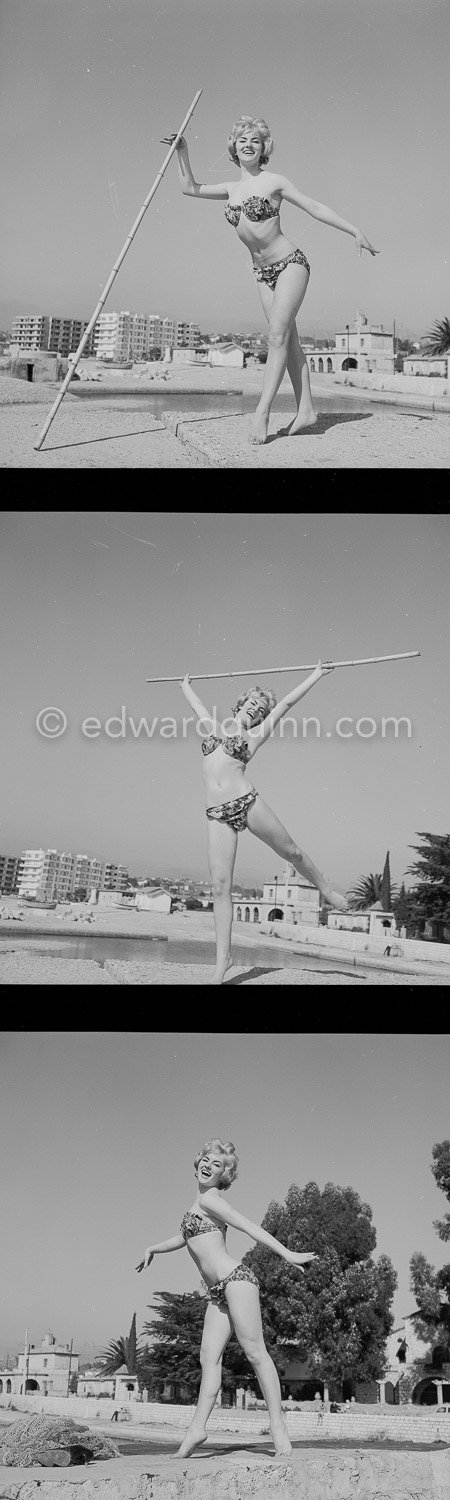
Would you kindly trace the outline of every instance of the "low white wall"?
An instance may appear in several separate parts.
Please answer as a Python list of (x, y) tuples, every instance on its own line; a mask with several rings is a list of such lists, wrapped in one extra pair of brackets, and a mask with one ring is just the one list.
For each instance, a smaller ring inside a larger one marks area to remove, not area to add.
[[(430, 1442), (439, 1441), (450, 1445), (450, 1414), (439, 1413), (436, 1409), (410, 1406), (398, 1407), (380, 1405), (379, 1410), (368, 1412), (356, 1406), (337, 1413), (308, 1411), (284, 1411), (290, 1435), (314, 1439), (351, 1437), (357, 1440), (408, 1439), (413, 1442)], [(18, 1410), (51, 1413), (68, 1416), (91, 1423), (100, 1417), (104, 1421), (110, 1419), (115, 1406), (112, 1401), (80, 1400), (76, 1397), (58, 1398), (28, 1396), (14, 1398), (14, 1407)], [(195, 1406), (164, 1403), (142, 1403), (128, 1402), (127, 1407), (133, 1424), (181, 1426), (188, 1428)], [(264, 1410), (243, 1411), (233, 1408), (214, 1408), (209, 1424), (210, 1430), (217, 1430), (258, 1434), (269, 1431), (268, 1413)], [(0, 1396), (0, 1406), (7, 1407), (10, 1399)], [(119, 1430), (114, 1423), (114, 1435)]]
[(450, 394), (450, 382), (449, 378), (422, 376), (407, 376), (400, 373), (388, 374), (370, 374), (351, 369), (349, 373), (335, 373), (334, 378), (335, 382), (355, 386), (382, 391), (388, 390), (407, 395), (411, 393), (417, 395), (423, 394), (437, 398), (441, 397), (448, 398)]
[(366, 933), (335, 929), (307, 926), (303, 924), (294, 926), (279, 922), (265, 922), (258, 924), (258, 930), (297, 943), (313, 944), (325, 948), (341, 948), (346, 952), (367, 952), (382, 958), (386, 945), (395, 946), (397, 956), (416, 961), (439, 963), (450, 965), (450, 944), (446, 944), (402, 938), (388, 934), (382, 938), (372, 937)]

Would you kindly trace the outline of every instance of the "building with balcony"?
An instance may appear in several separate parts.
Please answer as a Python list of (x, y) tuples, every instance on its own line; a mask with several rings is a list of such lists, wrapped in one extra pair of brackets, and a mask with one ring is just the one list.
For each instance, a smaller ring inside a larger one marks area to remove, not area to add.
[(20, 865), (20, 856), (16, 856), (0, 855), (0, 891), (4, 894), (10, 894), (15, 891), (18, 880)]
[(32, 316), (18, 316), (13, 321), (11, 335), (11, 343), (19, 345), (19, 349), (36, 350), (40, 349), (47, 350), (48, 344), (50, 319), (47, 315)]
[[(77, 350), (89, 321), (83, 320), (57, 317), (52, 315), (49, 319), (48, 350), (61, 353), (66, 359), (69, 353), (73, 353)], [(93, 351), (93, 332), (92, 330), (83, 350), (84, 357), (89, 357)]]

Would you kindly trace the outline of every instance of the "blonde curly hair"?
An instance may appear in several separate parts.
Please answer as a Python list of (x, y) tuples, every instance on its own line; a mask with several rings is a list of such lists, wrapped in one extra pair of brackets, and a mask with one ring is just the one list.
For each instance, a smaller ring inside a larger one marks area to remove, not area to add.
[(194, 1160), (194, 1165), (196, 1174), (200, 1162), (202, 1158), (208, 1151), (213, 1150), (224, 1159), (224, 1169), (218, 1185), (220, 1190), (227, 1190), (231, 1185), (237, 1175), (239, 1158), (238, 1158), (234, 1144), (230, 1141), (225, 1143), (215, 1138), (205, 1143), (197, 1154)]
[(265, 165), (268, 161), (270, 155), (274, 148), (274, 143), (267, 123), (264, 119), (260, 119), (250, 116), (241, 116), (235, 123), (232, 128), (228, 141), (228, 148), (231, 161), (236, 165), (240, 165), (236, 150), (236, 141), (243, 129), (251, 128), (257, 130), (260, 136), (263, 147), (263, 152), (260, 158), (260, 165)]
[(264, 709), (264, 717), (265, 719), (275, 706), (277, 701), (275, 694), (270, 688), (263, 688), (256, 684), (255, 687), (246, 691), (240, 695), (235, 705), (232, 706), (232, 711), (235, 715), (253, 693), (257, 694)]

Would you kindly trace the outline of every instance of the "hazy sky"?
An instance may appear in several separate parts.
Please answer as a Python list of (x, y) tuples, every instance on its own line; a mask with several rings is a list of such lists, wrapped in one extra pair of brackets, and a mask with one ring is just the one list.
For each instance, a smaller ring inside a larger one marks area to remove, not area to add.
[[(0, 23), (2, 159), (0, 169), (0, 195), (5, 214), (0, 249), (1, 286), (0, 321), (9, 328), (14, 314), (32, 312), (88, 318), (164, 158), (161, 137), (179, 127), (198, 88), (204, 91), (188, 130), (193, 171), (199, 181), (237, 180), (238, 172), (229, 162), (226, 143), (232, 123), (243, 112), (265, 117), (277, 145), (270, 163), (306, 192), (361, 228), (381, 253), (358, 259), (354, 241), (285, 204), (282, 228), (305, 250), (313, 271), (299, 326), (304, 332), (334, 332), (353, 320), (359, 307), (374, 321), (418, 337), (448, 311), (450, 221), (447, 112), (450, 21), (447, 0), (226, 0), (45, 0), (1, 0)], [(247, 252), (223, 217), (223, 203), (183, 199), (173, 160), (146, 215), (110, 293), (106, 308), (156, 312), (198, 322), (203, 331), (260, 328), (265, 324)]]
[[(350, 1186), (371, 1206), (378, 1239), (374, 1255), (389, 1254), (400, 1281), (393, 1305), (396, 1323), (416, 1306), (409, 1289), (409, 1259), (414, 1250), (422, 1250), (436, 1268), (448, 1261), (448, 1248), (437, 1236), (432, 1221), (443, 1216), (447, 1205), (431, 1174), (432, 1146), (449, 1136), (448, 1094), (449, 1038), (444, 1035), (155, 1033), (13, 1032), (0, 1033), (0, 1104), (2, 1233), (0, 1243), (1, 1357), (23, 1346), (25, 1326), (37, 1347), (48, 1329), (87, 1358), (111, 1339), (128, 1332), (135, 1309), (139, 1332), (151, 1314), (147, 1310), (157, 1290), (192, 1291), (199, 1288), (198, 1272), (185, 1250), (156, 1258), (145, 1274), (134, 1271), (147, 1245), (174, 1234), (195, 1196), (193, 1157), (205, 1141), (215, 1136), (234, 1141), (240, 1160), (239, 1174), (229, 1201), (254, 1222), (261, 1222), (271, 1200), (283, 1201), (291, 1183)], [(241, 1259), (253, 1242), (236, 1231), (228, 1231), (229, 1252)]]
[[(318, 865), (346, 889), (366, 873), (381, 871), (389, 848), (393, 881), (402, 881), (420, 832), (449, 832), (448, 755), (450, 712), (446, 685), (448, 675), (450, 522), (447, 516), (360, 513), (232, 514), (107, 511), (5, 512), (1, 525), (0, 591), (4, 720), (0, 853), (13, 854), (39, 846), (82, 852), (125, 864), (136, 874), (188, 874), (208, 879), (203, 759), (195, 723), (183, 724), (191, 712), (177, 683), (147, 686), (149, 676), (250, 669), (249, 678), (194, 684), (204, 704), (224, 718), (242, 688), (254, 685), (254, 669), (420, 649), (420, 659), (337, 671), (317, 684), (270, 740), (256, 753), (250, 780)], [(247, 831), (238, 840), (235, 880), (261, 883), (282, 872), (284, 862)], [(279, 698), (307, 674), (269, 675), (264, 677)], [(66, 732), (52, 737), (56, 718), (35, 727), (38, 714), (50, 707), (67, 716)], [(397, 732), (381, 720), (390, 716), (409, 719)]]

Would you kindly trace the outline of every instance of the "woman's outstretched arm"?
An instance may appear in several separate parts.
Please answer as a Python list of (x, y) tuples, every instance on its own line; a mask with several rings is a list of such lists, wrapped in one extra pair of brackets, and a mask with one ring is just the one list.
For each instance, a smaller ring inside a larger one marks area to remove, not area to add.
[(283, 199), (301, 208), (311, 216), (322, 222), (351, 235), (355, 238), (358, 255), (362, 254), (362, 249), (366, 249), (373, 255), (379, 253), (371, 244), (365, 235), (360, 230), (337, 214), (329, 207), (301, 193), (290, 180), (277, 174), (277, 184)]
[(314, 1252), (307, 1252), (303, 1253), (291, 1251), (261, 1226), (250, 1221), (244, 1216), (224, 1203), (222, 1196), (216, 1188), (211, 1188), (203, 1197), (203, 1203), (213, 1217), (219, 1219), (231, 1227), (242, 1231), (259, 1243), (266, 1246), (288, 1262), (297, 1266), (301, 1269), (303, 1264), (318, 1258)]
[(214, 729), (214, 720), (212, 716), (191, 687), (189, 673), (184, 678), (180, 683), (181, 688), (186, 699), (197, 715), (197, 719), (201, 721), (205, 728), (209, 732), (208, 727), (209, 723)]
[(266, 718), (261, 725), (248, 732), (248, 739), (252, 749), (252, 755), (265, 742), (277, 724), (294, 705), (325, 675), (332, 671), (333, 667), (319, 662), (311, 675), (286, 694)]
[[(181, 137), (176, 149), (177, 149), (179, 172), (183, 194), (202, 198), (217, 199), (227, 199), (229, 192), (229, 181), (215, 184), (198, 184), (194, 178), (190, 162), (188, 148), (185, 139)], [(176, 136), (164, 138), (164, 143), (171, 144)]]
[(184, 1238), (180, 1232), (178, 1234), (163, 1242), (147, 1247), (143, 1260), (136, 1266), (136, 1271), (140, 1272), (148, 1266), (156, 1253), (166, 1253), (174, 1251), (184, 1247), (186, 1243)]

